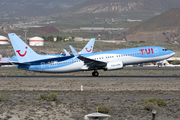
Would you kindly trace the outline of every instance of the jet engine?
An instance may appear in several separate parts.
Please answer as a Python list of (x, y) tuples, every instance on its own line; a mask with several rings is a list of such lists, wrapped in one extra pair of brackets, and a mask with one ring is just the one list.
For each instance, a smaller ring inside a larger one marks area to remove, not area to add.
[(122, 61), (118, 61), (120, 62), (113, 62), (107, 63), (107, 67), (106, 65), (105, 70), (113, 70), (122, 69), (123, 68), (123, 64)]

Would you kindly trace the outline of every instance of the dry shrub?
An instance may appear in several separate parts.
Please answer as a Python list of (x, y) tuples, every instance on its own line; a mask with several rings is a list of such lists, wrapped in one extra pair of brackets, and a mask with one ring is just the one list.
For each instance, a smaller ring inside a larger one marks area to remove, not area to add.
[(111, 112), (111, 109), (107, 107), (103, 106), (98, 106), (98, 111), (96, 112), (107, 114)]
[(45, 100), (56, 101), (57, 99), (57, 94), (56, 93), (52, 93), (48, 95), (46, 94), (41, 94), (35, 99), (38, 100)]
[(6, 101), (10, 99), (9, 95), (8, 95), (4, 93), (0, 93), (0, 101)]
[(148, 102), (144, 104), (143, 103), (144, 109), (145, 110), (149, 111), (156, 110), (158, 113), (160, 110), (159, 106), (155, 103), (149, 102)]
[(38, 100), (46, 100), (47, 99), (47, 95), (45, 94), (41, 94), (35, 99)]
[(161, 107), (162, 106), (166, 106), (167, 103), (162, 99), (160, 98), (150, 98), (146, 100), (145, 103), (150, 102), (156, 104)]
[(57, 94), (55, 93), (50, 93), (52, 94), (48, 95), (48, 100), (56, 101), (57, 99)]

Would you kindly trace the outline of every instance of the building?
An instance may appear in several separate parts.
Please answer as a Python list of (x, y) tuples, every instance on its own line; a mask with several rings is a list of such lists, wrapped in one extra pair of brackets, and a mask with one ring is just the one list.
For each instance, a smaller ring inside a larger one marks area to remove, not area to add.
[(74, 41), (83, 41), (83, 37), (76, 37), (75, 36)]
[(104, 30), (104, 27), (80, 27), (80, 30), (91, 31), (99, 31)]
[(142, 22), (142, 20), (137, 20), (127, 19), (128, 22)]
[(40, 37), (36, 37), (38, 36), (31, 38), (29, 40), (29, 45), (32, 46), (43, 46), (44, 44), (44, 39)]
[(0, 36), (0, 44), (9, 44), (10, 42), (8, 38), (3, 36)]

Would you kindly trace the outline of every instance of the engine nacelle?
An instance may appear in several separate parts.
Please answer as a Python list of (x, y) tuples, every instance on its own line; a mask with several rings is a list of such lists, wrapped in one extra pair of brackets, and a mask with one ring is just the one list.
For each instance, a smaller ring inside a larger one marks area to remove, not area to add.
[(119, 62), (114, 62), (108, 63), (106, 67), (105, 66), (105, 70), (111, 70), (122, 69), (123, 68), (123, 64), (122, 61), (117, 61)]

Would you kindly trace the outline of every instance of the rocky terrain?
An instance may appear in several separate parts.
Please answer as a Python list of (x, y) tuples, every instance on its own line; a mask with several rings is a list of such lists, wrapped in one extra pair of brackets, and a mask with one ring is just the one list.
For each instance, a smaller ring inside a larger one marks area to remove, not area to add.
[(107, 12), (113, 11), (120, 12), (134, 10), (138, 10), (139, 7), (143, 7), (145, 5), (141, 2), (135, 2), (121, 3), (120, 1), (118, 2), (109, 2), (102, 4), (98, 4), (94, 5), (86, 6), (77, 11), (76, 13), (92, 12), (92, 13)]
[(177, 0), (172, 0), (171, 2), (166, 0), (150, 0), (152, 1), (144, 0), (111, 0), (113, 1), (105, 0), (97, 0), (99, 1), (93, 0), (88, 0), (76, 6), (74, 6), (75, 11), (73, 12), (81, 13), (90, 12), (94, 13), (105, 12), (109, 12), (113, 11), (117, 12), (130, 11), (138, 11), (142, 10), (143, 11), (148, 10), (152, 10), (154, 12), (161, 12), (165, 10), (167, 10), (173, 7), (179, 7), (180, 5), (179, 1)]

